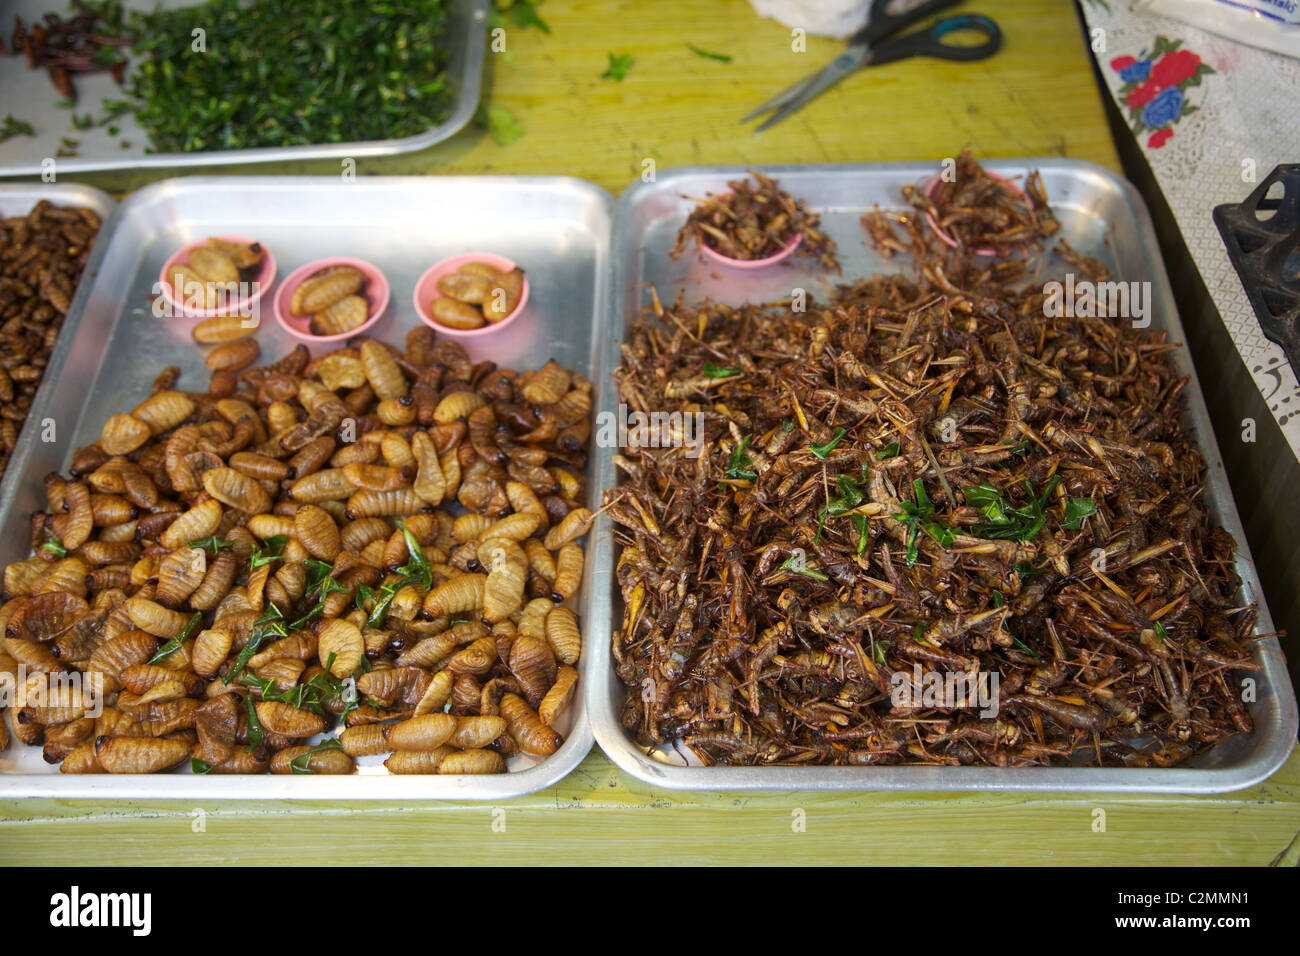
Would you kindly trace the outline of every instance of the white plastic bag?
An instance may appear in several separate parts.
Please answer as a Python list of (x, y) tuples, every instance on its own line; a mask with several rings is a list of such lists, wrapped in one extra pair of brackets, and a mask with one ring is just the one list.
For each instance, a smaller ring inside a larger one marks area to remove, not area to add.
[(869, 12), (869, 0), (751, 0), (751, 4), (759, 15), (772, 18), (788, 27), (803, 29), (809, 34), (844, 39), (850, 37), (866, 24)]
[(1243, 43), (1292, 57), (1300, 58), (1300, 0), (1180, 0), (1139, 0), (1134, 8), (1181, 21)]

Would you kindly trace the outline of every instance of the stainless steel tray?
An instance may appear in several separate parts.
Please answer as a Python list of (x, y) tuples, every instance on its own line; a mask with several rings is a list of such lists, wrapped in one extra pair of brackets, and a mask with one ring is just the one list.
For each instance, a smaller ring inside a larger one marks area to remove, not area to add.
[[(587, 685), (589, 715), (598, 744), (624, 770), (645, 781), (669, 788), (707, 790), (950, 790), (1218, 792), (1247, 787), (1266, 778), (1284, 762), (1294, 747), (1297, 728), (1296, 699), (1276, 637), (1258, 642), (1258, 701), (1249, 708), (1256, 728), (1250, 737), (1235, 737), (1181, 767), (1171, 769), (911, 767), (688, 767), (679, 755), (647, 752), (624, 731), (617, 717), (626, 692), (610, 665), (610, 639), (622, 611), (613, 571), (616, 556), (610, 521), (600, 518), (592, 545), (595, 594), (588, 621), (592, 656), (604, 662)], [(729, 273), (690, 254), (671, 262), (667, 254), (692, 202), (682, 197), (724, 191), (726, 182), (745, 175), (742, 167), (697, 167), (660, 171), (656, 182), (635, 184), (621, 195), (616, 216), (609, 342), (605, 354), (606, 372), (620, 364), (616, 337), (649, 300), (646, 284), (653, 284), (666, 302), (684, 287), (688, 300), (704, 296), (731, 303), (787, 298), (795, 286), (820, 295), (826, 280), (800, 261), (755, 273)], [(1048, 195), (1062, 222), (1062, 235), (1078, 251), (1101, 258), (1121, 280), (1151, 280), (1154, 306), (1153, 326), (1167, 330), (1172, 342), (1185, 340), (1147, 210), (1133, 187), (1107, 169), (1078, 161), (1048, 158), (990, 162), (987, 168), (1009, 177), (1040, 169)], [(838, 245), (846, 278), (898, 270), (867, 247), (858, 217), (873, 206), (899, 208), (901, 185), (933, 177), (937, 163), (806, 165), (763, 167), (795, 195), (808, 201)], [(1207, 487), (1213, 515), (1239, 542), (1237, 569), (1244, 582), (1244, 600), (1260, 602), (1258, 633), (1273, 631), (1189, 354), (1182, 348), (1172, 358), (1180, 374), (1191, 376), (1187, 412), (1208, 464)], [(611, 488), (616, 482), (612, 448), (598, 449), (598, 485)], [(617, 407), (616, 384), (605, 376), (601, 407)]]
[[(60, 98), (45, 70), (30, 70), (23, 56), (0, 56), (0, 82), (5, 110), (36, 127), (36, 137), (18, 136), (0, 144), (0, 176), (40, 175), (44, 159), (56, 157), (63, 136), (79, 141), (78, 156), (55, 159), (58, 175), (90, 171), (156, 168), (181, 169), (227, 164), (379, 156), (420, 150), (452, 137), (473, 118), (479, 103), (489, 0), (451, 0), (447, 34), (451, 52), (446, 72), (455, 88), (450, 115), (439, 125), (414, 136), (362, 142), (183, 153), (146, 153), (149, 138), (128, 113), (112, 121), (120, 135), (110, 137), (105, 126), (79, 132), (73, 127), (72, 114), (102, 116), (101, 99), (122, 99), (122, 91), (107, 74), (81, 74), (73, 78), (80, 94), (75, 109), (57, 107)], [(21, 0), (5, 5), (0, 25), (7, 42), (16, 14), (30, 26), (51, 9), (64, 14), (60, 4), (44, 0)], [(168, 9), (194, 5), (199, 0), (126, 0), (126, 9), (152, 10), (156, 7)], [(132, 144), (122, 149), (122, 139)]]
[[(255, 236), (277, 257), (280, 279), (301, 264), (326, 255), (352, 255), (375, 263), (387, 274), (392, 294), (386, 313), (368, 334), (397, 344), (419, 321), (411, 302), (415, 281), (426, 268), (445, 256), (466, 251), (495, 251), (525, 266), (532, 290), (526, 313), (498, 334), (467, 340), (470, 357), (520, 369), (538, 367), (552, 356), (567, 366), (592, 373), (603, 342), (613, 198), (588, 182), (560, 177), (369, 177), (347, 184), (334, 177), (189, 177), (159, 182), (132, 195), (119, 207), (95, 252), (46, 382), (33, 405), (32, 416), (55, 420), (57, 442), (45, 444), (34, 431), (25, 432), (13, 457), (0, 501), (0, 565), (26, 557), (26, 515), (42, 507), (42, 475), (66, 467), (73, 450), (97, 439), (106, 417), (139, 401), (164, 365), (181, 367), (180, 387), (205, 388), (209, 373), (190, 335), (192, 320), (153, 318), (148, 301), (164, 261), (176, 248), (206, 235), (229, 233)], [(392, 776), (373, 758), (363, 758), (357, 775), (342, 777), (286, 776), (194, 776), (184, 771), (152, 776), (62, 775), (42, 761), (40, 750), (15, 743), (0, 753), (0, 796), (251, 799), (508, 799), (553, 785), (581, 762), (593, 744), (581, 692), (559, 729), (567, 737), (559, 752), (540, 762), (523, 756), (511, 759), (512, 773), (488, 776)], [(258, 338), (264, 362), (272, 360), (298, 344), (277, 324), (269, 308), (273, 289), (266, 294)], [(605, 666), (599, 649), (583, 648), (580, 683)], [(586, 580), (577, 605), (588, 643), (587, 605), (596, 592)], [(593, 464), (587, 469), (592, 508), (598, 496)]]

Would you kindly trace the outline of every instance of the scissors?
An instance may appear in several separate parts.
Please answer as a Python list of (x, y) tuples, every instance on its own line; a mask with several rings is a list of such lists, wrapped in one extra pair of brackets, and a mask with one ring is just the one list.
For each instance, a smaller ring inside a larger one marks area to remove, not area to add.
[[(775, 112), (754, 130), (759, 132), (773, 126), (838, 82), (859, 69), (916, 56), (923, 56), (958, 61), (974, 61), (990, 57), (1001, 47), (1002, 35), (995, 21), (978, 14), (964, 14), (939, 20), (928, 28), (886, 41), (887, 37), (935, 12), (956, 4), (961, 0), (873, 0), (869, 20), (863, 28), (851, 37), (847, 49), (826, 67), (789, 87), (742, 118), (742, 123), (770, 111)], [(986, 38), (978, 45), (956, 45), (944, 41), (951, 34), (969, 31), (981, 34)]]

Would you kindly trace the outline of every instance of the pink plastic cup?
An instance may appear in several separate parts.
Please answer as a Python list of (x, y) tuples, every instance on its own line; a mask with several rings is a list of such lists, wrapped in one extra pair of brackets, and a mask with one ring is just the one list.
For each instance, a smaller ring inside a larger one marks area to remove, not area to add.
[(789, 257), (800, 245), (802, 241), (802, 233), (795, 233), (779, 251), (770, 256), (761, 259), (749, 260), (743, 260), (727, 257), (710, 246), (706, 240), (701, 241), (701, 248), (708, 257), (721, 264), (730, 268), (745, 270), (752, 270), (764, 268), (777, 263)]
[[(242, 312), (260, 300), (274, 283), (277, 268), (276, 261), (270, 249), (263, 244), (263, 256), (257, 273), (252, 281), (253, 289), (251, 295), (232, 300), (219, 307), (200, 309), (185, 305), (183, 293), (179, 295), (172, 289), (170, 275), (172, 268), (179, 264), (188, 264), (188, 257), (191, 251), (207, 245), (207, 238), (187, 245), (178, 250), (167, 259), (160, 273), (159, 281), (162, 297), (179, 316), (191, 318), (208, 318)], [(231, 242), (252, 243), (258, 241), (248, 237), (228, 235), (217, 237)]]
[(522, 314), (530, 296), (530, 284), (525, 274), (520, 303), (501, 321), (470, 330), (458, 330), (438, 323), (432, 316), (431, 303), (442, 296), (437, 287), (438, 280), (444, 276), (456, 273), (460, 267), (470, 262), (484, 262), (505, 273), (517, 267), (513, 261), (497, 254), (484, 252), (470, 252), (449, 257), (440, 261), (426, 271), (417, 282), (413, 296), (413, 304), (417, 313), (423, 322), (440, 333), (452, 338), (468, 338), (488, 335), (501, 330), (513, 322)]
[[(274, 314), (281, 327), (295, 337), (310, 343), (329, 343), (345, 341), (363, 333), (377, 322), (387, 307), (390, 297), (390, 286), (384, 274), (373, 264), (360, 259), (345, 257), (327, 257), (304, 265), (290, 273), (282, 283), (273, 300)], [(297, 287), (310, 276), (324, 268), (349, 265), (361, 271), (365, 278), (364, 294), (369, 306), (367, 320), (360, 326), (346, 332), (329, 335), (315, 335), (310, 330), (311, 316), (294, 316), (290, 310), (291, 298)]]

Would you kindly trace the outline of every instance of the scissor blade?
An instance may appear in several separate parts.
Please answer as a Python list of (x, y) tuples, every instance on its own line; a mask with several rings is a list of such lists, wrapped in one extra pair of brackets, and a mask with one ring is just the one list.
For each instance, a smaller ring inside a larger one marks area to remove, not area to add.
[(814, 74), (803, 78), (783, 90), (741, 118), (740, 122), (744, 123), (757, 117), (762, 114), (778, 108), (796, 97), (815, 80), (818, 74)]
[(865, 46), (852, 46), (821, 70), (807, 78), (802, 84), (803, 88), (779, 106), (774, 113), (754, 130), (755, 133), (765, 130), (778, 123), (810, 101), (861, 67), (870, 58), (870, 50)]

